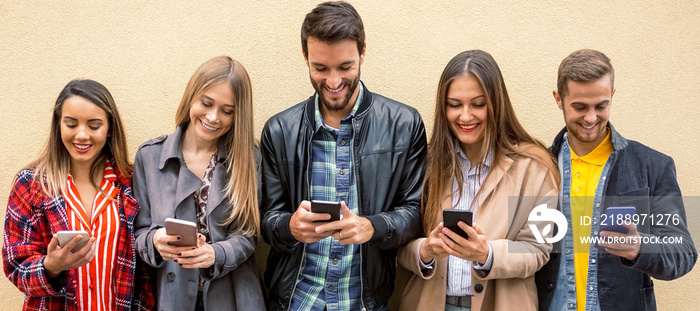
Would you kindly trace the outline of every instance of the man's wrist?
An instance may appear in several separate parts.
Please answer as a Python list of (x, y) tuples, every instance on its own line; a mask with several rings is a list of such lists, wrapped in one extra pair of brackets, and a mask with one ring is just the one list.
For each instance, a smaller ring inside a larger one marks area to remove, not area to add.
[(366, 236), (367, 236), (364, 240), (363, 238), (363, 243), (367, 242), (372, 239), (373, 235), (374, 237), (375, 230), (374, 226), (370, 220), (366, 217), (361, 217), (363, 225), (360, 229), (364, 232), (366, 232)]
[(361, 216), (365, 218), (370, 221), (372, 226), (371, 235), (369, 240), (378, 241), (383, 241), (385, 238), (389, 229), (389, 227), (384, 218), (378, 214), (373, 215)]

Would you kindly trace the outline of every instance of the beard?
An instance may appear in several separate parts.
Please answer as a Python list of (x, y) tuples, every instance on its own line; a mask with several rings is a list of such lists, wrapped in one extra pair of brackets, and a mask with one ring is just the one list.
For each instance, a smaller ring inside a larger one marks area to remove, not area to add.
[(599, 127), (597, 131), (593, 133), (584, 133), (577, 125), (570, 127), (567, 124), (567, 131), (572, 135), (579, 141), (585, 143), (589, 143), (594, 142), (599, 139), (607, 135), (607, 128), (601, 121), (598, 127)]
[(572, 121), (567, 121), (567, 114), (564, 110), (564, 116), (566, 124), (568, 135), (573, 136), (573, 138), (582, 143), (591, 143), (603, 138), (607, 135), (607, 121), (599, 119), (595, 120), (598, 122), (598, 130), (592, 133), (583, 131), (579, 126), (578, 120)]
[(358, 85), (360, 80), (360, 72), (358, 68), (358, 73), (356, 77), (352, 80), (346, 79), (342, 79), (341, 86), (349, 87), (345, 96), (345, 97), (341, 103), (334, 104), (327, 100), (324, 95), (323, 89), (328, 86), (323, 82), (317, 83), (311, 78), (311, 83), (319, 97), (319, 103), (323, 105), (323, 107), (329, 111), (340, 111), (346, 108)]

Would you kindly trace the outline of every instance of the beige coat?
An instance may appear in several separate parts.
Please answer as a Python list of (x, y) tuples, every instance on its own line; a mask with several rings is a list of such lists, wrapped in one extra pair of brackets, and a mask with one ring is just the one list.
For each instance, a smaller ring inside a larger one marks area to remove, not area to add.
[[(473, 222), (480, 225), (493, 249), (493, 263), (490, 271), (479, 271), (472, 269), (472, 278), (471, 289), (474, 294), (472, 301), (472, 310), (537, 310), (538, 303), (534, 275), (549, 259), (550, 244), (538, 244), (527, 223), (528, 215), (533, 208), (546, 202), (549, 208), (556, 208), (558, 191), (556, 182), (548, 176), (546, 168), (532, 159), (527, 158), (514, 160), (503, 155), (497, 167), (492, 167), (482, 187), (483, 192), (479, 199), (478, 209)], [(444, 310), (445, 302), (447, 267), (447, 258), (437, 259), (433, 270), (421, 271), (419, 263), (419, 243), (426, 238), (420, 238), (412, 241), (399, 250), (399, 264), (412, 273), (401, 297), (400, 310)], [(444, 210), (451, 208), (451, 195), (446, 192), (442, 205)], [(517, 203), (517, 210), (509, 210), (509, 197)], [(484, 289), (478, 294), (474, 287), (480, 284)], [(441, 213), (437, 222), (443, 221)]]

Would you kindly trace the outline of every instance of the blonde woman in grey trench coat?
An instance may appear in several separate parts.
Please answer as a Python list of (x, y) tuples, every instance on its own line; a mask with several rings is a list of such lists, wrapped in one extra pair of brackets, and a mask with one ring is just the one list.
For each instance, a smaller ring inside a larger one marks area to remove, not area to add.
[[(150, 140), (141, 145), (135, 158), (133, 185), (135, 195), (141, 206), (135, 225), (137, 252), (147, 264), (157, 269), (157, 310), (265, 310), (264, 299), (253, 255), (259, 231), (258, 194), (258, 177), (259, 151), (255, 148), (251, 85), (247, 72), (240, 63), (227, 56), (211, 58), (201, 65), (190, 79), (176, 114), (176, 128), (173, 133)], [(167, 235), (164, 227), (166, 217), (195, 222), (197, 242), (195, 246), (173, 246), (173, 242), (183, 239), (181, 235)]]

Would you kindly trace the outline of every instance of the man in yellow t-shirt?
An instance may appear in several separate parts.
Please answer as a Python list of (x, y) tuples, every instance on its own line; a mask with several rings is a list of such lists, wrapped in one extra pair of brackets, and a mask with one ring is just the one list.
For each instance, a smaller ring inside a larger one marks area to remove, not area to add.
[[(561, 176), (560, 211), (566, 216), (568, 223), (567, 233), (563, 239), (555, 244), (549, 261), (536, 275), (541, 310), (657, 310), (651, 277), (664, 280), (671, 280), (682, 276), (691, 270), (697, 259), (697, 252), (689, 234), (681, 193), (675, 175), (675, 166), (671, 158), (639, 143), (622, 137), (609, 122), (610, 110), (614, 93), (614, 71), (609, 58), (599, 51), (579, 50), (566, 57), (559, 66), (557, 89), (553, 94), (558, 106), (563, 112), (566, 126), (555, 139), (550, 151), (557, 157)], [(625, 223), (626, 233), (601, 230), (607, 208), (621, 204), (635, 207), (635, 221)], [(656, 221), (662, 215), (670, 215), (673, 221), (662, 223)], [(596, 246), (589, 239), (606, 238)]]

